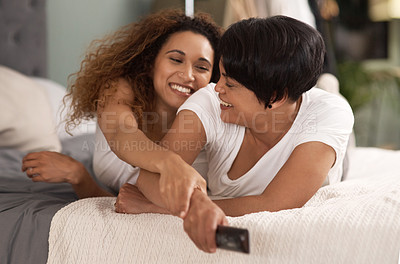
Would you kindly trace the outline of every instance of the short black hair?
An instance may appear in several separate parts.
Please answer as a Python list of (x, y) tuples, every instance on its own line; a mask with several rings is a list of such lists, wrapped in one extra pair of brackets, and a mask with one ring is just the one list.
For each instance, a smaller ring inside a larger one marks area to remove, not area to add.
[(250, 90), (254, 92), (259, 101), (265, 103), (266, 107), (270, 104), (281, 99), (287, 94), (288, 98), (295, 101), (305, 92), (312, 88), (316, 83), (319, 76), (322, 72), (325, 52), (325, 47), (323, 39), (317, 30), (298, 20), (284, 16), (274, 16), (267, 18), (251, 18), (232, 24), (222, 36), (219, 49), (223, 66), (227, 76), (235, 80)]

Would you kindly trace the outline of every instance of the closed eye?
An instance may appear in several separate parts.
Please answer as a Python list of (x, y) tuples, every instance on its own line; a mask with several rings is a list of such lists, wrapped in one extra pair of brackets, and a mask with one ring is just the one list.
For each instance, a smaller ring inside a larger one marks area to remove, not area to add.
[(182, 63), (182, 60), (174, 58), (170, 58), (171, 61), (178, 63)]
[(207, 67), (203, 66), (197, 66), (198, 69), (202, 71), (209, 71), (211, 70)]
[(235, 85), (228, 82), (229, 79), (230, 81), (230, 79), (226, 74), (222, 72), (221, 74), (221, 78), (222, 76), (225, 80), (225, 86), (229, 88), (231, 88), (235, 86)]

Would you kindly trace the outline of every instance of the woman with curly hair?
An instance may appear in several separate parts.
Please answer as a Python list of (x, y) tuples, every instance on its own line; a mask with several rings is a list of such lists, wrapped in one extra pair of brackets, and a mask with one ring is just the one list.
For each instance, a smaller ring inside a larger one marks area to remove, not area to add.
[[(207, 14), (200, 14), (191, 18), (176, 10), (168, 10), (149, 15), (137, 23), (129, 24), (106, 38), (93, 42), (90, 51), (81, 64), (81, 69), (73, 75), (74, 80), (66, 97), (71, 97), (70, 111), (66, 126), (67, 132), (78, 125), (81, 121), (97, 117), (96, 146), (94, 158), (94, 169), (101, 182), (117, 191), (124, 182), (134, 183), (140, 168), (161, 174), (163, 179), (171, 181), (177, 174), (194, 175), (193, 185), (198, 186), (205, 191), (205, 180), (178, 155), (157, 144), (167, 132), (175, 117), (177, 110), (189, 96), (212, 81), (218, 81), (218, 65), (214, 64), (219, 59), (216, 50), (222, 31)], [(24, 158), (22, 168), (33, 181), (60, 182), (70, 182), (80, 198), (96, 196), (112, 195), (95, 184), (93, 179), (80, 163), (67, 156), (52, 152), (38, 152), (29, 154)]]

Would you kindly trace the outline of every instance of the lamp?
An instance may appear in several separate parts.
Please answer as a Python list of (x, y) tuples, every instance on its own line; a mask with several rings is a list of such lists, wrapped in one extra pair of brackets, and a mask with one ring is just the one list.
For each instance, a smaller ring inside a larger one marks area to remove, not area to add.
[(386, 21), (394, 19), (400, 19), (400, 0), (369, 0), (369, 15), (372, 21)]
[(369, 0), (369, 15), (371, 20), (376, 22), (381, 21), (388, 21), (389, 27), (389, 35), (388, 44), (389, 60), (388, 62), (396, 67), (400, 67), (400, 52), (399, 48), (400, 40), (400, 0)]

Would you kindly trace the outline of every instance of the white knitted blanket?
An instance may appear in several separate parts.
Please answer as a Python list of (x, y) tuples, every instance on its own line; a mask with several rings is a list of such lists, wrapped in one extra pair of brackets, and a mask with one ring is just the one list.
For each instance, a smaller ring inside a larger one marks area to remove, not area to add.
[(266, 211), (228, 219), (231, 225), (249, 229), (250, 235), (250, 254), (238, 253), (219, 249), (216, 254), (207, 254), (197, 249), (183, 230), (182, 220), (174, 216), (155, 214), (127, 215), (114, 213), (115, 198), (93, 198), (80, 200), (69, 205), (59, 211), (52, 220), (49, 241), (49, 250), (48, 263), (91, 263), (95, 264), (108, 263), (266, 263), (398, 263), (400, 248), (400, 170), (394, 173), (383, 173), (382, 177), (355, 179), (321, 188), (313, 198), (302, 208), (271, 213)]

